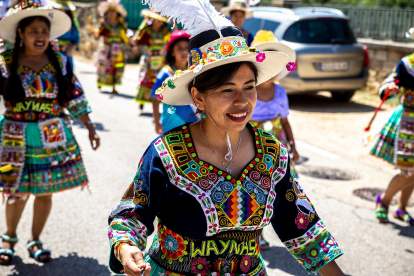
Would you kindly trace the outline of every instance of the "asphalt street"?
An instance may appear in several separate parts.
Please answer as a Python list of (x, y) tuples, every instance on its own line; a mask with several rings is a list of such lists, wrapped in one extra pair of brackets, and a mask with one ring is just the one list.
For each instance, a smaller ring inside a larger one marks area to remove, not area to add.
[[(150, 104), (146, 106), (141, 114), (132, 99), (136, 92), (137, 73), (135, 67), (127, 68), (123, 84), (119, 89), (120, 95), (109, 94), (110, 90), (99, 92), (96, 86), (96, 70), (92, 63), (75, 62), (76, 73), (84, 88), (93, 110), (91, 117), (96, 126), (101, 139), (101, 147), (95, 152), (91, 149), (86, 130), (79, 122), (75, 122), (73, 129), (83, 152), (83, 157), (93, 191), (76, 189), (54, 195), (52, 211), (42, 237), (45, 247), (52, 251), (53, 261), (47, 264), (40, 264), (29, 258), (25, 245), (30, 235), (33, 199), (30, 199), (24, 212), (18, 228), (18, 235), (21, 240), (16, 246), (16, 256), (11, 266), (0, 268), (0, 275), (31, 275), (35, 276), (86, 275), (112, 275), (108, 268), (109, 245), (107, 235), (107, 217), (131, 182), (142, 154), (153, 139), (157, 136), (154, 130)], [(388, 181), (392, 178), (394, 171), (383, 169), (321, 149), (324, 146), (305, 143), (299, 135), (297, 145), (305, 161), (298, 166), (298, 171), (313, 172), (299, 177), (301, 184), (315, 205), (320, 216), (338, 242), (345, 254), (337, 260), (346, 275), (391, 275), (408, 276), (414, 274), (414, 228), (390, 217), (389, 225), (379, 225), (374, 216), (374, 204), (354, 196), (353, 191), (361, 187), (384, 189)], [(269, 276), (284, 275), (308, 275), (283, 246), (271, 227), (265, 229), (265, 236), (271, 244), (270, 250), (262, 252)], [(348, 175), (350, 180), (333, 180), (316, 178), (317, 173), (332, 170), (340, 170)], [(0, 233), (5, 232), (4, 203), (0, 208)], [(409, 209), (414, 215), (414, 208)]]

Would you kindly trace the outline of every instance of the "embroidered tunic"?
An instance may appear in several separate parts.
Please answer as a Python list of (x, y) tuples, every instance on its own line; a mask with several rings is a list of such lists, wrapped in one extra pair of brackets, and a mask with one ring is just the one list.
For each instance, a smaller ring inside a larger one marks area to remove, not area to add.
[(205, 275), (231, 273), (231, 275), (267, 275), (260, 253), (258, 239), (264, 227), (271, 224), (289, 251), (308, 272), (315, 272), (332, 260), (343, 254), (337, 243), (318, 216), (313, 205), (291, 172), (286, 148), (279, 141), (269, 134), (248, 124), (249, 129), (255, 137), (256, 155), (245, 168), (240, 176), (236, 178), (199, 159), (187, 124), (171, 131), (154, 140), (142, 157), (135, 178), (109, 217), (110, 267), (115, 273), (120, 273), (124, 267), (117, 258), (119, 245), (125, 243), (145, 249), (147, 236), (154, 232), (153, 221), (157, 215), (159, 219), (156, 236), (145, 260), (151, 263), (153, 274), (160, 272), (164, 275)]
[(120, 85), (121, 83), (123, 73), (125, 64), (124, 49), (123, 50), (124, 44), (128, 43), (128, 38), (126, 35), (127, 26), (123, 22), (119, 22), (117, 26), (111, 26), (105, 19), (101, 23), (98, 33), (102, 38), (99, 46), (97, 63), (98, 65), (98, 86), (109, 86)]
[(143, 54), (140, 59), (139, 66), (140, 66), (138, 78), (139, 81), (135, 101), (141, 103), (147, 103), (151, 101), (151, 97), (150, 93), (155, 83), (158, 73), (163, 67), (165, 62), (163, 55), (166, 45), (171, 36), (171, 32), (168, 26), (165, 24), (159, 32), (154, 32), (151, 28), (151, 26), (147, 26), (137, 32), (135, 39), (136, 43), (143, 48)]
[(371, 152), (375, 156), (379, 157), (395, 165), (396, 167), (409, 174), (414, 173), (414, 85), (414, 53), (403, 58), (396, 66), (380, 88), (379, 93), (381, 98), (384, 97), (389, 83), (397, 81), (400, 88), (398, 95), (401, 99), (401, 104), (397, 107), (389, 120), (382, 130), (379, 138)]
[[(20, 65), (17, 70), (22, 86), (15, 87), (16, 91), (21, 90), (25, 94), (25, 98), (5, 101), (6, 112), (0, 119), (0, 129), (1, 143), (0, 148), (1, 166), (9, 164), (13, 166), (12, 174), (1, 176), (1, 184), (5, 193), (45, 195), (87, 184), (88, 180), (83, 164), (79, 148), (69, 126), (70, 122), (57, 101), (58, 89), (55, 76), (56, 70), (50, 62), (38, 73), (25, 66)], [(71, 98), (67, 109), (73, 118), (78, 118), (84, 114), (90, 113), (91, 109), (80, 84), (74, 75), (64, 56), (56, 52), (63, 74), (70, 84), (71, 92)], [(6, 85), (15, 85), (8, 82), (13, 55), (13, 50), (1, 53), (0, 66), (1, 70), (0, 83), (1, 91), (5, 91)]]

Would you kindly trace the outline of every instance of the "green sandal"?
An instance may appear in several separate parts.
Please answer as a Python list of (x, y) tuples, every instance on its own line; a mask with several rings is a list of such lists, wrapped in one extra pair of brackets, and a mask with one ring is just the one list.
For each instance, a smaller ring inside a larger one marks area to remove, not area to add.
[[(34, 258), (36, 261), (44, 263), (48, 262), (51, 260), (50, 255), (51, 255), (51, 251), (46, 249), (41, 248), (36, 250), (36, 251), (33, 252), (29, 249), (36, 245), (43, 245), (42, 241), (38, 240), (34, 240), (36, 241), (28, 241), (27, 246), (27, 248), (29, 252), (29, 257)], [(45, 256), (43, 255), (47, 255), (50, 257), (43, 260), (42, 261), (41, 256)]]
[[(386, 219), (388, 223), (388, 206), (382, 203), (381, 197), (383, 193), (382, 193), (380, 194), (379, 194), (376, 200), (376, 204), (380, 204), (381, 208), (377, 209), (376, 212), (376, 217), (379, 219)], [(385, 223), (383, 222), (380, 220), (381, 223)]]
[[(10, 265), (12, 262), (14, 255), (14, 249), (7, 249), (0, 247), (0, 256), (6, 256), (10, 259), (7, 261), (5, 261), (0, 259), (0, 265)], [(3, 241), (9, 242), (12, 243), (16, 243), (20, 240), (16, 237), (9, 237), (8, 235), (4, 234), (1, 237)]]

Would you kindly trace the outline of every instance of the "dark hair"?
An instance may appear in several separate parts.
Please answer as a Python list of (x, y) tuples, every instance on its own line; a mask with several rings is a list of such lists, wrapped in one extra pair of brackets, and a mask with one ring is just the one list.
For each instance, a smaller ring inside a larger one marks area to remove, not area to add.
[(234, 10), (230, 11), (229, 15), (231, 18), (232, 14), (235, 14), (233, 13), (239, 11), (245, 13), (243, 14), (247, 14), (242, 10)]
[(247, 61), (243, 61), (241, 62), (237, 62), (224, 65), (211, 69), (197, 76), (193, 86), (193, 80), (188, 85), (188, 90), (191, 94), (191, 88), (193, 87), (197, 88), (198, 91), (202, 93), (206, 92), (208, 90), (212, 90), (217, 89), (222, 86), (227, 82), (235, 75), (242, 65), (247, 65), (253, 72), (255, 78), (256, 84), (259, 72), (257, 66), (251, 62)]
[[(15, 48), (13, 52), (12, 63), (10, 69), (10, 74), (6, 89), (4, 95), (4, 100), (21, 99), (26, 97), (23, 89), (15, 89), (16, 85), (22, 85), (19, 77), (17, 73), (20, 49), (20, 45), (21, 41), (18, 31), (20, 28), (22, 32), (32, 23), (37, 20), (45, 22), (50, 31), (50, 21), (46, 17), (40, 16), (34, 16), (22, 19), (17, 26), (16, 31)], [(61, 106), (66, 107), (69, 101), (70, 97), (70, 86), (67, 80), (63, 75), (60, 64), (50, 42), (47, 49), (46, 53), (49, 60), (52, 64), (56, 72), (56, 78), (58, 90), (57, 100)]]
[(169, 48), (168, 52), (166, 54), (166, 60), (169, 65), (173, 65), (175, 62), (175, 58), (172, 54), (173, 49), (177, 43), (178, 43), (185, 40), (186, 41), (188, 42), (189, 40), (188, 38), (184, 37), (178, 39), (173, 42), (172, 43)]

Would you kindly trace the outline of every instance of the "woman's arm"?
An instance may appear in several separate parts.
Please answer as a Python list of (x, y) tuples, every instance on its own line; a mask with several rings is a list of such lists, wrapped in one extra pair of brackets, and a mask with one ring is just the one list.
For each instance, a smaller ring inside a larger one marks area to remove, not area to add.
[(87, 113), (80, 116), (79, 119), (83, 124), (89, 132), (89, 139), (93, 150), (97, 150), (99, 148), (100, 144), (100, 138), (97, 134), (95, 129), (95, 125), (92, 123)]
[(319, 272), (321, 276), (343, 276), (345, 275), (335, 261), (333, 260), (320, 269)]
[(120, 259), (124, 266), (124, 271), (122, 272), (128, 276), (142, 276), (141, 272), (144, 268), (144, 276), (151, 276), (151, 268), (150, 264), (145, 262), (142, 251), (138, 248), (125, 243), (122, 246), (119, 251), (120, 253)]
[(294, 139), (292, 130), (287, 117), (283, 119), (281, 119), (281, 123), (284, 131), (285, 131), (287, 138), (290, 144), (291, 149), (293, 156), (293, 160), (294, 162), (298, 162), (300, 158), (300, 156), (297, 151)]
[(157, 134), (162, 134), (163, 132), (163, 128), (160, 122), (160, 116), (159, 107), (160, 103), (156, 98), (152, 98), (153, 114), (154, 121), (155, 125), (155, 130)]

